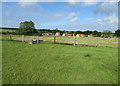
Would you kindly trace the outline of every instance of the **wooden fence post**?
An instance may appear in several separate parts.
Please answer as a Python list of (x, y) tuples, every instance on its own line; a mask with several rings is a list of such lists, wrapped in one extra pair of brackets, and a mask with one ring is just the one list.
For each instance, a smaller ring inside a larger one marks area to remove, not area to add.
[(10, 33), (9, 39), (12, 40), (11, 34)]
[(24, 35), (22, 35), (22, 42), (26, 41), (24, 39)]
[(97, 37), (97, 47), (99, 47), (99, 37)]
[(54, 45), (56, 42), (56, 36), (54, 36)]
[(33, 41), (35, 38), (35, 36), (33, 36)]
[(74, 47), (76, 44), (76, 35), (74, 38)]
[(37, 43), (39, 43), (39, 36), (37, 36)]

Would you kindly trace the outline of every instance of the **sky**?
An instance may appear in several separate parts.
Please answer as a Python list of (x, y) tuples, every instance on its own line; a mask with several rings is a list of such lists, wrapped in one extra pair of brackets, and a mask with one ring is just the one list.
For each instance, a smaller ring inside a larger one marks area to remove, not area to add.
[(91, 31), (95, 30), (100, 31), (109, 30), (113, 32), (115, 32), (118, 28), (118, 3), (116, 2), (2, 2), (2, 26), (0, 27), (19, 27), (20, 22), (29, 21), (33, 21), (35, 24), (35, 28), (38, 29), (53, 29), (58, 28), (59, 30), (76, 31), (82, 31), (91, 30)]

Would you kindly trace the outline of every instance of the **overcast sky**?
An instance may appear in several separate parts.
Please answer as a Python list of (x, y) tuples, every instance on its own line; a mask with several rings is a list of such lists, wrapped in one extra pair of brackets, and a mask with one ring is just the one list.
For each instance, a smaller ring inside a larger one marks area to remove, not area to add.
[(28, 21), (33, 21), (35, 24), (35, 28), (37, 29), (44, 28), (48, 28), (53, 29), (57, 28), (61, 30), (72, 30), (76, 31), (79, 30), (83, 31), (88, 30), (98, 30), (96, 31), (110, 30), (113, 32), (118, 29), (118, 3), (116, 2), (77, 2), (2, 2), (2, 27), (19, 27), (19, 23), (21, 22)]

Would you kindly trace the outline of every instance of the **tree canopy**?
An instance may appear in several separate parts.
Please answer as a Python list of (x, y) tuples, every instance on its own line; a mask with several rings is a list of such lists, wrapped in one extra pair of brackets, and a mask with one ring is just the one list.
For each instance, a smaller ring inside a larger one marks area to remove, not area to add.
[(102, 34), (105, 38), (112, 37), (112, 32), (108, 30), (104, 30)]
[(116, 36), (119, 37), (120, 37), (120, 29), (119, 29), (115, 31)]
[(35, 35), (33, 34), (37, 33), (37, 29), (36, 31), (34, 24), (35, 26), (34, 22), (30, 21), (24, 21), (26, 22), (21, 22), (19, 28), (17, 32), (19, 33), (17, 34), (26, 35)]

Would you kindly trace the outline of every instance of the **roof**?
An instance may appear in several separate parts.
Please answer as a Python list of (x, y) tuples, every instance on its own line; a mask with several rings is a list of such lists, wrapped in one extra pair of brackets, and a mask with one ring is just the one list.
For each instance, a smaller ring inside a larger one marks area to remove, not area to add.
[(90, 35), (92, 35), (91, 33)]
[(58, 32), (56, 33), (60, 35), (60, 33)]
[(62, 34), (66, 34), (68, 33), (64, 33)]
[(69, 34), (67, 35), (71, 35), (73, 34)]
[(80, 35), (85, 36), (84, 34), (83, 34), (76, 34), (78, 35), (82, 36)]

